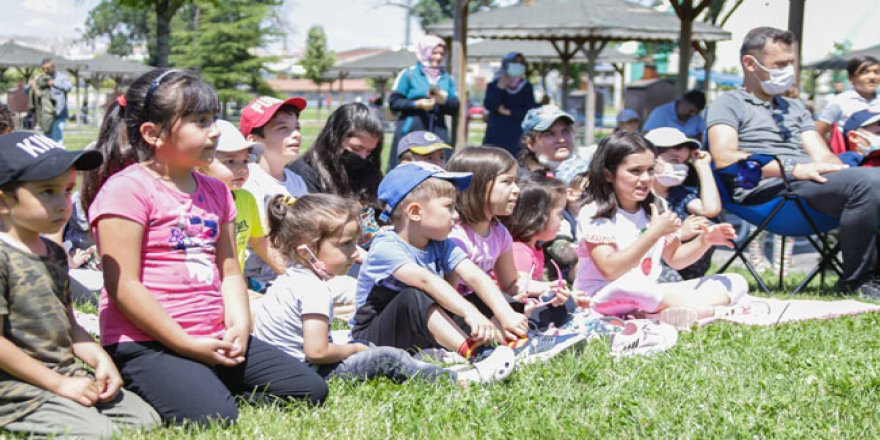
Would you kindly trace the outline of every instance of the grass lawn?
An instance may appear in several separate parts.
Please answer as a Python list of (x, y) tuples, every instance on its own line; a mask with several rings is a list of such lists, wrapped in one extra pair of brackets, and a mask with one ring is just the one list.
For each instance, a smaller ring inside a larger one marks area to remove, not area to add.
[[(126, 433), (125, 438), (358, 438), (747, 438), (873, 438), (880, 429), (880, 344), (877, 337), (880, 313), (829, 320), (780, 325), (768, 328), (716, 323), (680, 336), (678, 345), (661, 355), (614, 360), (608, 353), (607, 340), (592, 341), (583, 351), (564, 354), (548, 362), (523, 368), (502, 384), (461, 389), (451, 384), (430, 385), (416, 380), (398, 386), (382, 379), (363, 383), (330, 381), (330, 398), (322, 408), (312, 408), (296, 403), (280, 406), (258, 407), (243, 403), (240, 420), (234, 427), (190, 430), (165, 428), (147, 433)], [(68, 131), (66, 141), (69, 148), (80, 148), (95, 138), (96, 130)], [(814, 286), (802, 297), (831, 299), (827, 289)], [(307, 147), (320, 127), (306, 125), (303, 131)], [(792, 274), (787, 281), (793, 286), (800, 276)]]
[[(173, 427), (125, 437), (150, 439), (187, 437), (198, 438), (621, 438), (871, 438), (880, 428), (877, 407), (880, 402), (880, 345), (876, 337), (880, 314), (867, 314), (854, 317), (782, 325), (766, 328), (717, 323), (680, 336), (678, 344), (667, 352), (653, 356), (614, 360), (608, 353), (607, 340), (591, 341), (583, 351), (566, 353), (546, 363), (529, 366), (515, 373), (506, 383), (462, 389), (450, 384), (433, 385), (418, 381), (397, 385), (383, 379), (364, 383), (330, 381), (330, 397), (321, 409), (297, 403), (281, 406), (257, 407), (244, 403), (238, 424), (229, 428), (208, 428), (188, 431)], [(821, 289), (813, 288), (806, 297), (822, 297)], [(788, 279), (796, 283), (797, 274)]]

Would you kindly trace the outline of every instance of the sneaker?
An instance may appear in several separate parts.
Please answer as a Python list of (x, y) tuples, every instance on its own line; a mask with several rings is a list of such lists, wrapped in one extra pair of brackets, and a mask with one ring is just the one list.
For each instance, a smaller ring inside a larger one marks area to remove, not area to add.
[(692, 326), (698, 321), (698, 313), (692, 308), (677, 306), (679, 307), (670, 307), (661, 311), (659, 315), (659, 322), (671, 325), (678, 331), (690, 331)]
[(516, 353), (517, 362), (524, 365), (532, 363), (539, 360), (543, 361), (552, 358), (567, 349), (577, 346), (582, 346), (588, 339), (581, 333), (557, 334), (556, 335), (548, 334), (535, 334), (531, 335), (527, 338), (523, 338), (512, 342), (507, 345)]
[(607, 316), (599, 317), (574, 314), (571, 320), (562, 327), (562, 329), (581, 333), (589, 339), (595, 339), (606, 336), (609, 336), (621, 331), (624, 327), (625, 320), (612, 316)]
[(876, 279), (871, 279), (857, 286), (854, 290), (856, 292), (862, 297), (867, 299), (876, 300), (880, 300), (880, 282)]
[(645, 355), (666, 351), (677, 343), (678, 332), (672, 325), (660, 323), (655, 324), (652, 320), (645, 319), (627, 320), (623, 330), (611, 336), (611, 353), (617, 357), (631, 356), (636, 354)]
[(465, 383), (487, 383), (506, 379), (512, 372), (516, 364), (516, 356), (511, 348), (504, 346), (499, 346), (494, 348), (490, 354), (480, 361), (472, 363), (471, 368), (458, 372), (458, 381)]

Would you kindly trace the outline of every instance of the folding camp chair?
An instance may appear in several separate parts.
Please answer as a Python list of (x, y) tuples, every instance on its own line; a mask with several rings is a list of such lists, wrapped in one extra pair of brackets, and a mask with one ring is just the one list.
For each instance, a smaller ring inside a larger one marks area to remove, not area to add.
[[(719, 269), (718, 274), (726, 271), (733, 261), (739, 258), (764, 292), (769, 293), (770, 289), (744, 254), (749, 245), (764, 230), (782, 236), (783, 243), (781, 259), (784, 259), (785, 239), (791, 237), (805, 237), (820, 255), (820, 260), (807, 276), (790, 294), (795, 295), (814, 279), (816, 275), (820, 275), (820, 282), (824, 283), (824, 272), (828, 269), (834, 270), (840, 276), (842, 264), (838, 258), (839, 244), (833, 246), (829, 244), (827, 232), (839, 226), (839, 220), (814, 209), (805, 201), (791, 191), (790, 183), (783, 175), (784, 190), (773, 199), (759, 204), (750, 205), (736, 204), (731, 197), (731, 188), (738, 186), (746, 188), (754, 187), (760, 179), (761, 168), (771, 161), (776, 161), (783, 168), (780, 159), (774, 156), (761, 154), (751, 156), (727, 167), (714, 170), (714, 175), (724, 209), (757, 227), (735, 251), (734, 255)], [(783, 272), (780, 264), (777, 289), (781, 290), (783, 285)]]

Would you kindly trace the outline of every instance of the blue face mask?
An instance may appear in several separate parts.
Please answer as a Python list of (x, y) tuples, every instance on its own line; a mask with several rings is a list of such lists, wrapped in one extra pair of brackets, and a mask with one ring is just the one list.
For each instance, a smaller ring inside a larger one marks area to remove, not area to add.
[(520, 63), (511, 63), (507, 65), (506, 74), (512, 77), (520, 77), (524, 76), (525, 72), (525, 65)]

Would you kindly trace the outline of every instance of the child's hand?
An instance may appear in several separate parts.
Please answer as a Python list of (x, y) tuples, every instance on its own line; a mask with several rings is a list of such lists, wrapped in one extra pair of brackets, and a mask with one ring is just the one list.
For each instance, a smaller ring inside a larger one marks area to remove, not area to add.
[(525, 337), (527, 336), (528, 328), (528, 320), (525, 315), (511, 311), (510, 313), (505, 313), (499, 316), (497, 314), (496, 316), (503, 331), (505, 340), (513, 340)]
[(351, 350), (351, 354), (354, 354), (368, 350), (370, 347), (367, 345), (360, 343), (351, 343), (350, 342), (349, 347)]
[(700, 234), (702, 230), (712, 225), (711, 223), (706, 217), (695, 215), (689, 215), (682, 223), (680, 232), (682, 240), (688, 240)]
[(247, 350), (247, 346), (249, 339), (249, 332), (247, 328), (243, 328), (239, 326), (234, 326), (230, 327), (227, 327), (223, 340), (232, 344), (232, 349), (226, 352), (226, 357), (233, 359), (240, 359), (239, 362), (244, 361), (245, 357), (244, 356)]
[(734, 248), (733, 240), (736, 238), (736, 232), (732, 225), (728, 223), (722, 223), (720, 224), (703, 227), (700, 238), (705, 245), (722, 245), (730, 248)]
[(183, 355), (190, 358), (211, 366), (219, 366), (232, 367), (244, 361), (244, 357), (234, 358), (229, 357), (227, 353), (231, 352), (234, 348), (233, 343), (228, 341), (223, 341), (208, 337), (199, 337), (197, 338), (191, 338), (186, 351)]
[(692, 154), (692, 163), (698, 171), (702, 169), (704, 170), (711, 169), (712, 158), (709, 152), (702, 150), (694, 150)]
[(591, 299), (589, 295), (585, 292), (581, 291), (573, 292), (574, 299), (576, 304), (578, 308), (586, 309), (590, 307), (591, 303)]
[(94, 367), (95, 383), (99, 392), (98, 401), (103, 402), (109, 401), (113, 399), (123, 385), (123, 381), (113, 361), (106, 354), (98, 357), (96, 366)]
[(474, 340), (476, 342), (481, 345), (494, 342), (502, 342), (501, 334), (488, 318), (478, 311), (473, 312), (464, 316), (464, 320), (471, 330), (471, 336)]
[(552, 290), (556, 292), (555, 298), (553, 300), (549, 305), (553, 307), (558, 307), (564, 305), (573, 294), (565, 283), (560, 281)]
[(63, 376), (57, 388), (53, 392), (58, 395), (67, 398), (87, 407), (94, 405), (98, 401), (99, 395), (99, 388), (95, 381), (88, 377), (71, 377)]
[(670, 210), (666, 210), (661, 214), (655, 202), (650, 205), (650, 222), (648, 229), (656, 232), (661, 237), (678, 231), (681, 226), (681, 221), (677, 215)]

